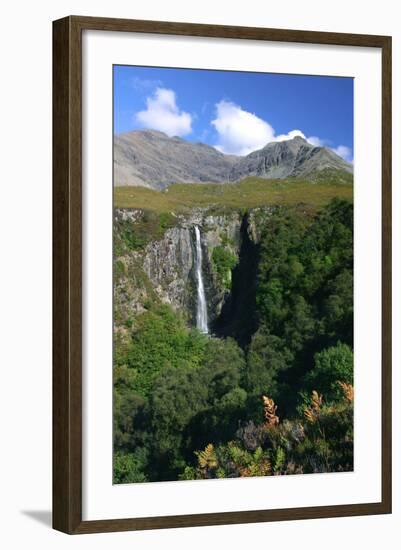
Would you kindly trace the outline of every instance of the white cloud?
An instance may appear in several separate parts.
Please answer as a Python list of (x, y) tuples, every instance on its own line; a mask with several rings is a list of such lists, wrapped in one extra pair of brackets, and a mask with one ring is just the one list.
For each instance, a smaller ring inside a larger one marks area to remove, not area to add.
[(140, 111), (135, 115), (136, 119), (143, 127), (158, 130), (163, 132), (170, 136), (183, 136), (192, 132), (192, 118), (191, 114), (180, 110), (177, 105), (176, 100), (176, 93), (172, 90), (158, 87), (155, 91), (153, 95), (148, 97), (146, 101), (147, 106), (146, 110)]
[(244, 110), (233, 102), (223, 100), (216, 104), (216, 118), (211, 122), (218, 134), (218, 143), (214, 146), (221, 152), (240, 155), (245, 155), (262, 147), (274, 139), (274, 131), (270, 124), (261, 119), (254, 114)]
[(286, 134), (275, 135), (273, 127), (267, 122), (252, 113), (246, 111), (231, 101), (223, 100), (216, 104), (216, 118), (211, 122), (218, 134), (218, 142), (214, 147), (221, 152), (240, 155), (246, 155), (253, 151), (262, 148), (269, 142), (290, 140), (297, 136), (299, 136), (305, 139), (314, 146), (323, 146), (326, 141), (316, 136), (306, 137), (304, 133), (298, 129), (292, 130)]
[(312, 145), (316, 147), (321, 147), (325, 145), (326, 141), (316, 136), (311, 136), (307, 137), (300, 129), (296, 129), (291, 131), (286, 134), (282, 134), (274, 138), (274, 141), (283, 141), (292, 139), (298, 136), (303, 138), (309, 142)]
[(326, 146), (327, 140), (322, 139), (317, 136), (307, 136), (300, 130), (296, 129), (291, 131), (286, 134), (279, 135), (274, 138), (274, 141), (283, 141), (287, 140), (292, 139), (297, 136), (302, 137), (312, 145), (316, 147), (321, 147)]
[(339, 145), (338, 147), (334, 148), (332, 148), (333, 152), (334, 152), (348, 162), (353, 162), (352, 154), (352, 150), (348, 147), (343, 145)]
[(308, 142), (316, 147), (321, 147), (325, 146), (326, 142), (327, 141), (316, 136), (311, 136), (306, 138)]
[(303, 138), (306, 139), (306, 138), (305, 134), (300, 130), (296, 129), (291, 131), (286, 134), (282, 134), (274, 137), (273, 141), (285, 141), (291, 139), (298, 136)]

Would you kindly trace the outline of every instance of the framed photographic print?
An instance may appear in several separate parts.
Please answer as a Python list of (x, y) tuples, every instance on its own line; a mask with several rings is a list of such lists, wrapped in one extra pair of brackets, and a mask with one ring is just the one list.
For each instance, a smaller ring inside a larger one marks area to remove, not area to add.
[(70, 534), (391, 513), (391, 37), (81, 17), (73, 16), (53, 22), (53, 151), (54, 211), (53, 528)]

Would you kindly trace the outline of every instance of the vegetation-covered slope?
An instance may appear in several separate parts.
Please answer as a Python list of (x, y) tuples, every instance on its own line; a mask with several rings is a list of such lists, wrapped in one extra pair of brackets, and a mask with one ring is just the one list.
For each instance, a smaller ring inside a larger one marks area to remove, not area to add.
[(236, 209), (246, 210), (267, 205), (294, 205), (302, 203), (315, 207), (321, 207), (335, 197), (352, 200), (353, 195), (352, 174), (327, 171), (323, 180), (318, 177), (314, 184), (309, 180), (302, 180), (293, 178), (273, 180), (251, 177), (240, 182), (222, 185), (218, 184), (174, 184), (164, 191), (158, 191), (141, 187), (115, 187), (114, 192), (114, 207), (119, 208), (149, 209), (159, 212), (188, 212), (195, 208)]
[[(302, 193), (302, 182), (248, 181), (233, 185), (202, 187), (198, 194), (197, 185), (171, 186), (168, 192), (157, 193), (144, 189), (116, 189), (116, 205), (143, 207), (154, 210), (152, 226), (159, 236), (180, 220), (167, 212), (185, 212), (205, 201), (204, 205), (218, 210), (239, 209), (244, 214), (257, 206), (277, 204), (267, 215), (257, 216), (258, 239), (252, 250), (255, 266), (254, 297), (254, 325), (246, 343), (237, 337), (238, 331), (228, 329), (222, 338), (205, 335), (190, 327), (180, 312), (160, 300), (151, 287), (141, 310), (116, 315), (114, 371), (114, 402), (115, 444), (114, 482), (119, 483), (217, 477), (230, 477), (353, 470), (352, 384), (353, 380), (352, 329), (353, 209), (350, 200), (330, 199), (332, 195), (352, 198), (352, 186), (340, 184), (309, 184)], [(132, 268), (120, 264), (131, 254), (135, 263), (147, 232), (137, 234), (135, 224), (117, 224), (115, 239), (122, 259), (116, 258), (115, 270)], [(249, 262), (249, 255), (238, 256), (238, 263), (221, 251), (215, 255), (221, 261), (220, 276), (224, 284), (231, 287), (226, 270), (240, 270), (240, 262)], [(238, 316), (238, 322), (249, 326), (249, 316)], [(231, 250), (234, 245), (227, 239), (222, 244)], [(293, 207), (301, 202), (312, 207)], [(117, 292), (125, 293), (126, 287), (117, 288)]]

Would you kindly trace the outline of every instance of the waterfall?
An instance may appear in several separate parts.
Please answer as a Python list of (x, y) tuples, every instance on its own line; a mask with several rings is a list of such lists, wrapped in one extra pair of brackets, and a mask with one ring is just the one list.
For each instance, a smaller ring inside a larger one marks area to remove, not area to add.
[(208, 333), (208, 328), (207, 307), (202, 272), (202, 251), (200, 235), (200, 231), (198, 226), (194, 226), (196, 242), (195, 253), (195, 268), (197, 287), (197, 314), (196, 327), (203, 333)]

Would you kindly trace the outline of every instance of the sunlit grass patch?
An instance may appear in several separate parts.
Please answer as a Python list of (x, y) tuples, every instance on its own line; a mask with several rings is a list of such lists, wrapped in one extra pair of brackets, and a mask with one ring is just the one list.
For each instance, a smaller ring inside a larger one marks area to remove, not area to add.
[(114, 192), (114, 206), (120, 208), (128, 208), (149, 209), (161, 212), (171, 212), (184, 213), (196, 207), (203, 208), (207, 207), (245, 209), (255, 208), (266, 205), (293, 205), (303, 203), (319, 207), (326, 204), (335, 197), (352, 200), (353, 194), (352, 175), (349, 183), (336, 182), (331, 179), (327, 182), (317, 182), (305, 181), (292, 178), (281, 180), (269, 180), (258, 178), (248, 178), (238, 183), (216, 184), (174, 184), (162, 191), (157, 191), (141, 187), (115, 187)]

